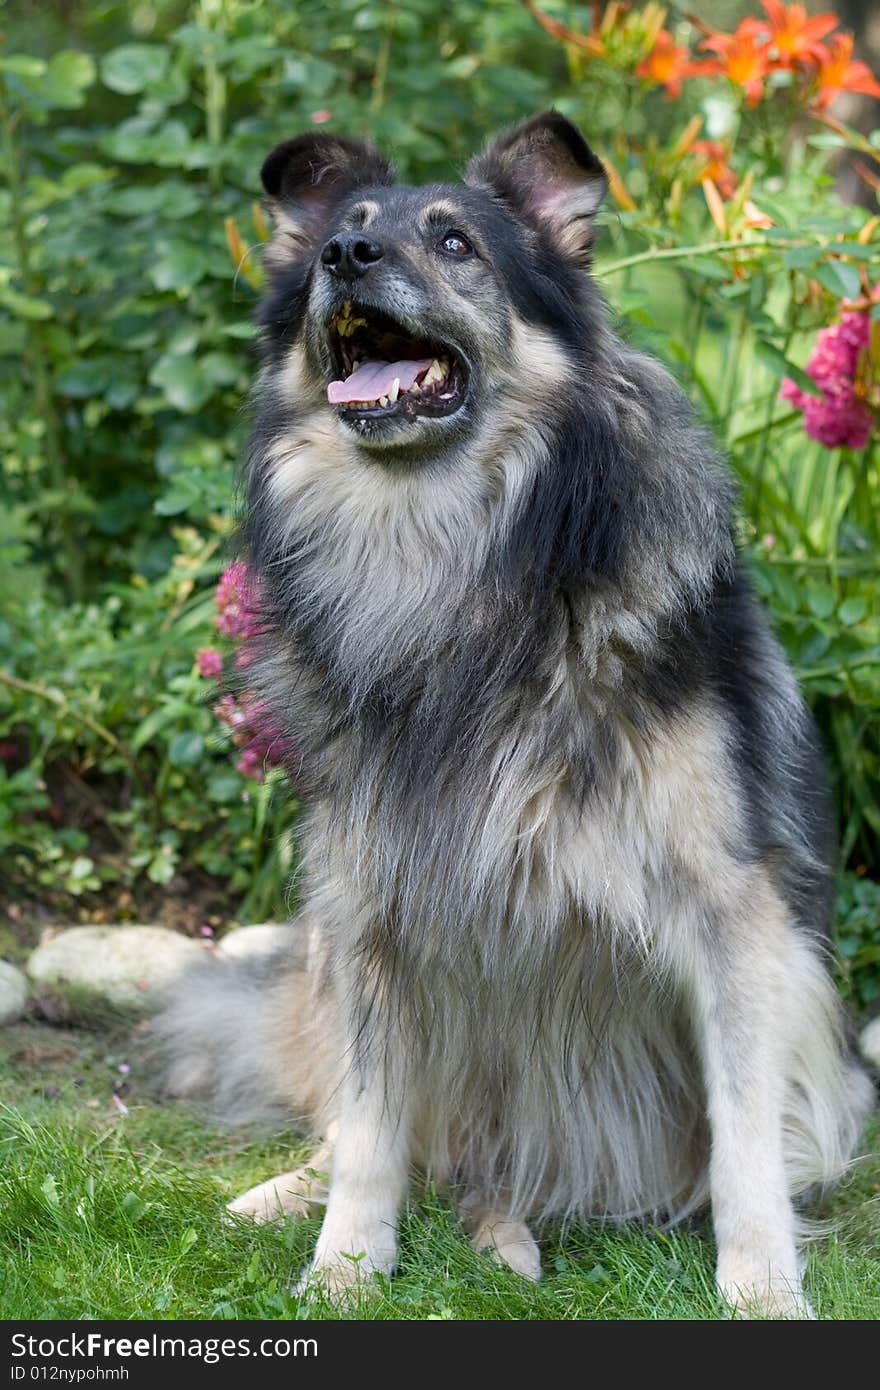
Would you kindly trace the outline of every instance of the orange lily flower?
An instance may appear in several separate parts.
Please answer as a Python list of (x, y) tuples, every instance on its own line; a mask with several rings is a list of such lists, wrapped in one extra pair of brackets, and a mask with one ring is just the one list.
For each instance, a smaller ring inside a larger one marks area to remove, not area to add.
[(667, 98), (674, 99), (680, 97), (682, 86), (682, 78), (689, 75), (693, 66), (689, 61), (689, 52), (687, 48), (676, 44), (671, 34), (665, 29), (659, 32), (652, 48), (645, 59), (641, 61), (635, 69), (636, 75), (650, 80), (664, 87)]
[(852, 33), (842, 33), (833, 36), (830, 45), (825, 51), (818, 72), (819, 89), (815, 104), (821, 110), (826, 110), (843, 91), (859, 92), (880, 98), (880, 86), (867, 64), (861, 61), (852, 61), (854, 38)]
[(729, 151), (727, 145), (722, 141), (701, 140), (694, 142), (691, 151), (705, 161), (698, 175), (700, 182), (709, 179), (715, 184), (722, 198), (726, 200), (733, 196), (738, 184), (737, 176), (727, 163)]
[(825, 50), (820, 41), (839, 23), (837, 15), (828, 12), (808, 18), (805, 6), (798, 4), (784, 5), (781, 0), (760, 0), (770, 22), (770, 43), (775, 52), (775, 61), (779, 67), (789, 68), (798, 64), (817, 64), (822, 60)]
[(770, 68), (770, 53), (767, 28), (764, 22), (753, 17), (748, 17), (742, 20), (733, 34), (716, 33), (703, 40), (700, 47), (720, 56), (694, 65), (694, 75), (725, 75), (732, 82), (744, 89), (748, 105), (755, 106), (763, 94), (763, 82)]

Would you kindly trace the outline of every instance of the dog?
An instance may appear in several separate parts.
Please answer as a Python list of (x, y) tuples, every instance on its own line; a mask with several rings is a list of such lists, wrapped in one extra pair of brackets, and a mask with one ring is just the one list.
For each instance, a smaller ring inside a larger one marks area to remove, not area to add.
[[(601, 163), (574, 125), (552, 110), (505, 131), (470, 162), (462, 183), (403, 187), (371, 145), (326, 132), (301, 135), (274, 148), (261, 171), (276, 230), (269, 248), (254, 429), (246, 464), (246, 549), (262, 613), (246, 676), (271, 709), (308, 808), (303, 816), (300, 904), (287, 958), (245, 968), (209, 963), (206, 978), (171, 1002), (159, 1028), (170, 1051), (169, 1087), (178, 1095), (210, 1094), (230, 1117), (269, 1100), (322, 1141), (308, 1168), (272, 1178), (230, 1205), (260, 1221), (327, 1199), (310, 1277), (339, 1298), (371, 1272), (394, 1270), (399, 1213), (414, 1165), (453, 1191), (476, 1244), (533, 1279), (541, 1272), (533, 1230), (549, 1219), (674, 1221), (711, 1204), (720, 1294), (739, 1314), (809, 1315), (800, 1277), (798, 1196), (839, 1176), (853, 1156), (872, 1094), (852, 1055), (828, 964), (833, 828), (817, 734), (735, 549), (733, 481), (685, 396), (661, 365), (617, 337), (589, 269), (595, 219), (608, 183)], [(331, 1168), (328, 1196), (315, 1169)]]

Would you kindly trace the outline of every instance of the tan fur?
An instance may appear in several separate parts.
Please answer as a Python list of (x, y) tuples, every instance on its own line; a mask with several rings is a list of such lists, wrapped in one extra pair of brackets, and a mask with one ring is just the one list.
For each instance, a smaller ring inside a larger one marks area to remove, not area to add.
[(352, 209), (351, 218), (353, 224), (367, 230), (375, 220), (379, 212), (378, 204), (370, 200), (362, 200)]

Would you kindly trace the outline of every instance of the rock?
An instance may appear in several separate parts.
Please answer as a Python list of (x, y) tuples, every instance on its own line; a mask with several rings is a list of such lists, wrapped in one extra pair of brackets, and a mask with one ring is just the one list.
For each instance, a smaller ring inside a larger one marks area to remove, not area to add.
[(221, 958), (250, 959), (271, 955), (288, 947), (292, 940), (291, 927), (286, 924), (256, 924), (233, 929), (226, 933), (218, 943), (216, 949), (216, 955)]
[(864, 1059), (880, 1074), (880, 1015), (865, 1026), (860, 1035), (859, 1042), (859, 1048)]
[(27, 979), (23, 972), (8, 962), (0, 961), (0, 1026), (16, 1022), (22, 1015), (25, 1009), (29, 991)]
[(37, 989), (38, 1002), (51, 1019), (82, 1016), (92, 1020), (145, 1015), (160, 1005), (165, 988), (189, 966), (204, 962), (207, 952), (197, 941), (158, 926), (84, 926), (65, 929), (33, 951), (26, 968)]

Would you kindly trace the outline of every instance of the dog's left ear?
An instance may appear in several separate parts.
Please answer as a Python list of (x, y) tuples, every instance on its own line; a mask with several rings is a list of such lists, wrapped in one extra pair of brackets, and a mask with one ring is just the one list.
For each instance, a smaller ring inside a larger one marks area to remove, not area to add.
[(559, 250), (571, 259), (586, 265), (593, 236), (593, 219), (609, 185), (603, 165), (571, 121), (551, 109), (504, 132), (469, 163), (464, 180), (471, 185), (488, 187), (520, 216), (549, 234)]
[(335, 207), (343, 198), (362, 187), (390, 185), (394, 182), (394, 171), (373, 146), (363, 141), (323, 132), (309, 132), (279, 144), (268, 155), (261, 168), (261, 178), (276, 225), (276, 236), (272, 244), (271, 259), (279, 263), (312, 250), (324, 232)]

